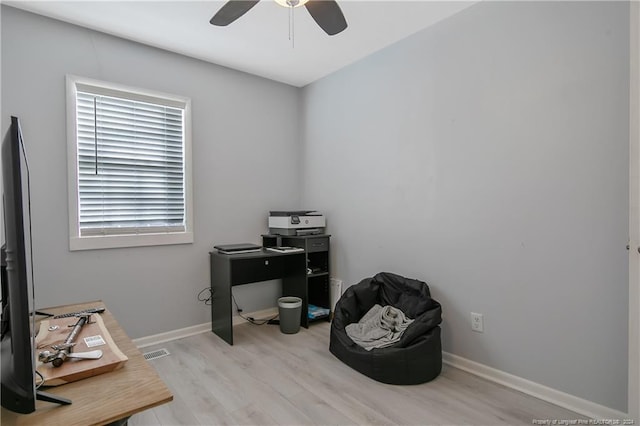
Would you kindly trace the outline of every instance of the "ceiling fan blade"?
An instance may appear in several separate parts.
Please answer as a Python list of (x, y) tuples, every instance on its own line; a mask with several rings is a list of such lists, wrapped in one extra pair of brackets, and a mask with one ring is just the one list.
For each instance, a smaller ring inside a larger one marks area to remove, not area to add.
[(210, 23), (217, 26), (226, 26), (238, 19), (258, 3), (261, 0), (230, 0), (224, 4), (216, 14), (211, 18)]
[(305, 5), (311, 16), (322, 29), (329, 35), (335, 35), (347, 28), (347, 23), (343, 14), (338, 4), (333, 0), (309, 0)]

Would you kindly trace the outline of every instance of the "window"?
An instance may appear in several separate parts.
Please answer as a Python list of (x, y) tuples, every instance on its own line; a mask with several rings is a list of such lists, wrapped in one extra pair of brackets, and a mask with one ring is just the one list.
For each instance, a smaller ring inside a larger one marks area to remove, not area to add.
[(67, 82), (70, 230), (70, 249), (75, 250), (185, 243), (193, 242), (190, 172), (190, 99), (147, 91), (68, 75)]

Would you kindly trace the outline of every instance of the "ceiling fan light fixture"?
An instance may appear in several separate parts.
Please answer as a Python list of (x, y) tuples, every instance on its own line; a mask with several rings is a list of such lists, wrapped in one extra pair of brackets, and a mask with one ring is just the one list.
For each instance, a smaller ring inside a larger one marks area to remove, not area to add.
[(288, 8), (293, 8), (302, 6), (308, 2), (310, 0), (275, 0), (275, 2), (281, 6)]

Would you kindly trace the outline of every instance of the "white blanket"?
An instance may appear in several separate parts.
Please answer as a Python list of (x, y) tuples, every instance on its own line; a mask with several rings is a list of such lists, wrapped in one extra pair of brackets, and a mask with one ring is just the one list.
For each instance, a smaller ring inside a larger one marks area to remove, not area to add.
[(352, 323), (346, 326), (345, 330), (348, 336), (356, 343), (360, 346), (369, 351), (375, 348), (380, 348), (387, 347), (399, 341), (406, 328), (415, 320), (406, 317), (404, 313), (399, 309), (389, 305), (383, 307), (376, 304), (366, 313), (358, 323)]

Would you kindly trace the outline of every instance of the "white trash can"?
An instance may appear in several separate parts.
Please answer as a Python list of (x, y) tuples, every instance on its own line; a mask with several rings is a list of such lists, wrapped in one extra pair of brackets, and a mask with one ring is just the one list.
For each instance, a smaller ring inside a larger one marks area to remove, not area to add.
[(300, 328), (302, 303), (302, 299), (298, 297), (286, 296), (278, 299), (279, 317), (279, 324), (281, 332), (285, 334), (294, 334), (298, 332)]

